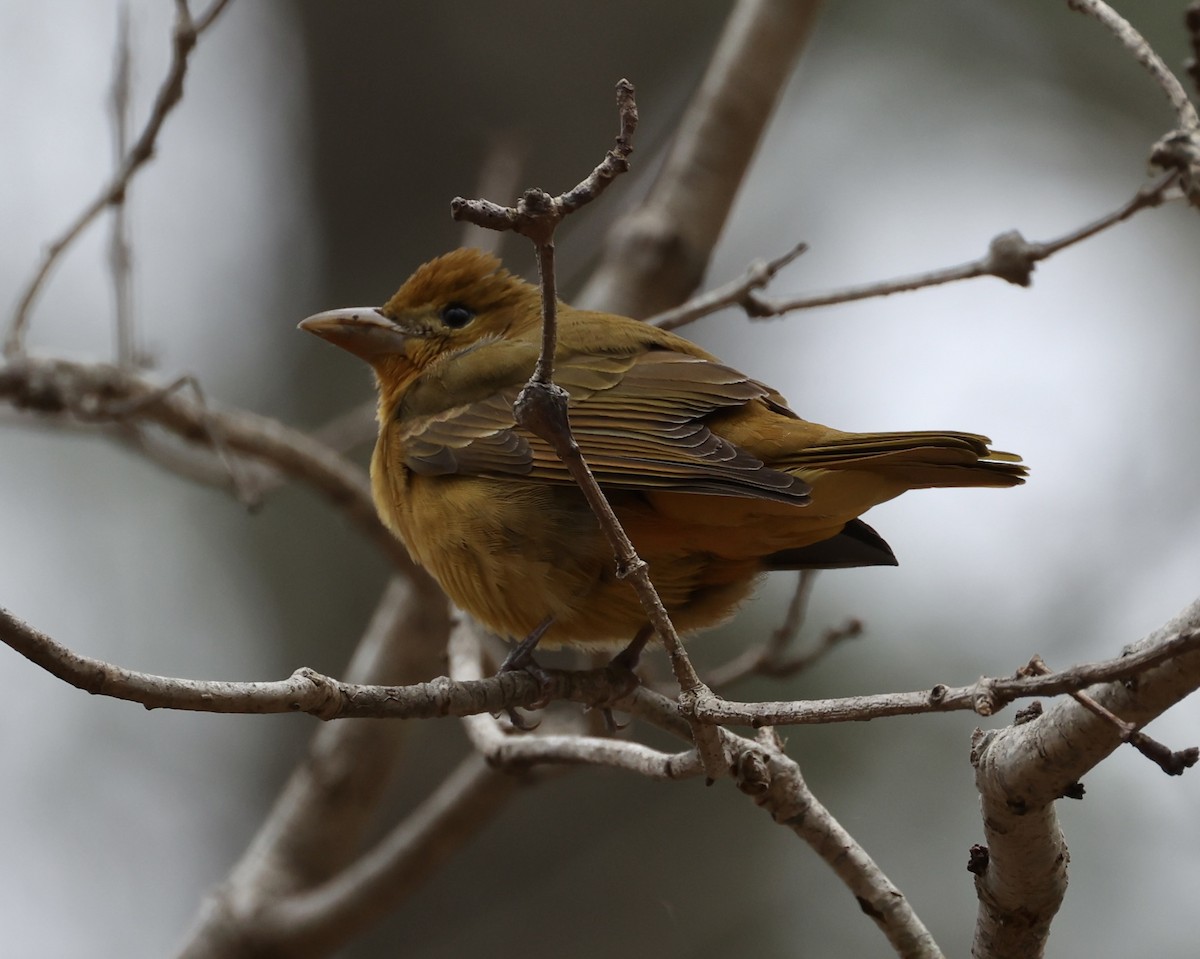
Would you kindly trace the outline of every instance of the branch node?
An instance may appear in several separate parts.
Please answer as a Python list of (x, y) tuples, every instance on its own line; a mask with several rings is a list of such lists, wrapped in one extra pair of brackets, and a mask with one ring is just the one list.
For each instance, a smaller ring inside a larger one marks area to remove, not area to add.
[(1027, 287), (1031, 285), (1033, 271), (1037, 262), (1044, 254), (1039, 245), (1026, 241), (1019, 231), (1013, 230), (998, 235), (990, 242), (988, 254), (983, 263), (983, 272), (1020, 286)]
[(1002, 705), (994, 687), (994, 681), (987, 677), (981, 677), (977, 683), (972, 699), (973, 709), (978, 715), (986, 717), (992, 716)]
[(305, 696), (293, 704), (293, 710), (306, 712), (324, 721), (331, 720), (338, 717), (344, 709), (346, 699), (338, 682), (308, 667), (302, 667), (293, 672), (291, 679), (299, 685), (306, 684), (312, 689), (312, 696)]
[(1150, 156), (1150, 163), (1168, 173), (1178, 173), (1180, 187), (1190, 203), (1195, 207), (1200, 208), (1200, 129), (1177, 129), (1167, 134), (1154, 144)]

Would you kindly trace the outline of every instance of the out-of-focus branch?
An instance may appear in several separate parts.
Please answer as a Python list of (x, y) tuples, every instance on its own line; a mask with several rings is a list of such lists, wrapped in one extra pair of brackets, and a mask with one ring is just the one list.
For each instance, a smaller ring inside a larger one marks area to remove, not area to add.
[(1134, 27), (1103, 0), (1067, 0), (1067, 5), (1070, 9), (1089, 15), (1103, 24), (1150, 75), (1167, 97), (1176, 114), (1179, 126), (1185, 129), (1195, 129), (1200, 126), (1200, 117), (1182, 85), (1146, 40)]
[(216, 411), (202, 403), (166, 389), (133, 372), (106, 364), (85, 364), (64, 360), (17, 356), (0, 365), (0, 402), (21, 410), (74, 417), (89, 422), (157, 424), (186, 441), (215, 449), (219, 453), (229, 450), (255, 458), (318, 490), (349, 517), (399, 568), (411, 572), (415, 569), (402, 545), (382, 526), (376, 515), (367, 479), (362, 470), (313, 439), (272, 419), (245, 411)]
[(863, 622), (853, 617), (840, 626), (826, 629), (814, 647), (801, 652), (791, 653), (790, 648), (801, 628), (816, 571), (807, 570), (801, 572), (783, 623), (772, 633), (767, 642), (749, 647), (738, 656), (710, 671), (707, 677), (710, 685), (718, 691), (749, 676), (767, 676), (778, 678), (793, 676), (809, 668), (846, 640), (860, 636), (863, 631)]
[[(987, 843), (986, 863), (975, 869), (979, 910), (972, 956), (976, 959), (1007, 959), (1042, 956), (1051, 920), (1061, 904), (1066, 887), (1067, 853), (1052, 804), (1073, 789), (1081, 777), (1122, 744), (1122, 732), (1111, 722), (1070, 699), (1062, 699), (1029, 722), (977, 735), (972, 751)], [(1171, 659), (1136, 670), (1136, 682), (1110, 681), (1088, 695), (1128, 723), (1141, 727), (1200, 686), (1200, 649), (1190, 645)], [(1181, 637), (1200, 637), (1200, 603), (1199, 599), (1174, 620), (1126, 650), (1126, 659), (1134, 659), (1180, 642)]]
[(176, 19), (172, 37), (172, 55), (167, 75), (160, 86), (145, 127), (119, 164), (117, 170), (98, 195), (48, 248), (41, 264), (19, 299), (5, 342), (4, 351), (6, 356), (12, 357), (21, 353), (32, 306), (51, 270), (61, 255), (106, 207), (122, 200), (132, 178), (154, 154), (157, 139), (165, 119), (182, 98), (189, 58), (199, 38), (212, 24), (228, 4), (230, 0), (216, 0), (197, 18), (192, 17), (186, 0), (176, 0)]
[(600, 265), (575, 301), (577, 305), (641, 318), (668, 309), (684, 300), (700, 285), (712, 252), (758, 144), (815, 21), (820, 0), (738, 0), (699, 87), (680, 122), (662, 168), (645, 202), (615, 225), (605, 243)]
[[(112, 201), (113, 211), (109, 241), (109, 261), (113, 284), (116, 360), (118, 365), (129, 367), (135, 365), (135, 347), (132, 290), (132, 256), (128, 221), (127, 192), (123, 191)], [(129, 11), (126, 3), (119, 8), (117, 50), (111, 94), (111, 110), (116, 164), (120, 165), (127, 153), (130, 123), (132, 64)]]
[(1176, 114), (1178, 126), (1154, 143), (1150, 156), (1151, 163), (1165, 171), (1178, 173), (1181, 187), (1192, 205), (1200, 208), (1200, 116), (1182, 84), (1148, 43), (1133, 26), (1102, 0), (1067, 0), (1068, 7), (1091, 16), (1103, 24), (1150, 75), (1167, 97)]
[[(293, 957), (323, 957), (344, 946), (372, 924), (391, 912), (463, 846), (476, 837), (520, 786), (520, 778), (490, 766), (482, 756), (472, 753), (378, 844), (323, 885), (275, 901), (253, 917), (252, 925), (247, 928), (252, 943), (246, 958), (263, 956), (262, 945), (267, 942), (277, 955)], [(230, 959), (227, 952), (187, 953), (190, 959)]]
[[(184, 956), (222, 958), (253, 952), (260, 913), (269, 911), (281, 898), (332, 880), (356, 855), (368, 827), (375, 820), (410, 727), (394, 720), (323, 724), (316, 730), (306, 760), (298, 764), (251, 844), (228, 878), (204, 900), (182, 947)], [(347, 678), (366, 683), (415, 683), (439, 672), (448, 628), (448, 606), (435, 583), (426, 576), (395, 578), (385, 592), (347, 669)], [(399, 838), (394, 832), (375, 850), (393, 849)]]

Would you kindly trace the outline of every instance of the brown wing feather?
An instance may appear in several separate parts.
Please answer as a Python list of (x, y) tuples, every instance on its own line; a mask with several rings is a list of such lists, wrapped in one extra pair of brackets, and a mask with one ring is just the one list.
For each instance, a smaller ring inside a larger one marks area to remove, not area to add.
[[(659, 349), (625, 355), (581, 354), (561, 359), (554, 380), (569, 392), (572, 432), (600, 483), (624, 489), (657, 489), (763, 498), (800, 505), (808, 501), (808, 485), (797, 477), (765, 466), (761, 460), (712, 432), (704, 421), (712, 413), (764, 397), (767, 389), (734, 370), (706, 359)], [(559, 483), (573, 482), (547, 443), (517, 427), (511, 409), (523, 382), (525, 361), (520, 363), (510, 384), (472, 402), (436, 409), (437, 380), (417, 391), (418, 404), (410, 404), (398, 425), (408, 467), (421, 475), (461, 474), (516, 477)], [(484, 347), (458, 358), (455, 380), (469, 374), (468, 363), (487, 361)]]

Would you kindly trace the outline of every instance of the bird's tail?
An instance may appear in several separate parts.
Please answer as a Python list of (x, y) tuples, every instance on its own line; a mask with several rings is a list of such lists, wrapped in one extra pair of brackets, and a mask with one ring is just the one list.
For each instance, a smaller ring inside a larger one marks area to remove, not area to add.
[(858, 470), (876, 473), (909, 489), (941, 487), (1007, 487), (1023, 484), (1028, 471), (1018, 455), (991, 449), (988, 437), (976, 434), (942, 431), (877, 433), (846, 433), (805, 449), (772, 466), (789, 470)]

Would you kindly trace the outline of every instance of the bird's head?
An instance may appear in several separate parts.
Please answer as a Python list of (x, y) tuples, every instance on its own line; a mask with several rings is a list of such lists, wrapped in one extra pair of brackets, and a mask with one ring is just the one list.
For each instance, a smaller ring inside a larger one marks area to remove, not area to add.
[(298, 325), (363, 359), (374, 368), (382, 394), (402, 389), (438, 358), (460, 354), (479, 344), (521, 332), (540, 321), (539, 289), (505, 270), (496, 257), (478, 250), (458, 249), (421, 265), (383, 306), (342, 309), (315, 314)]

